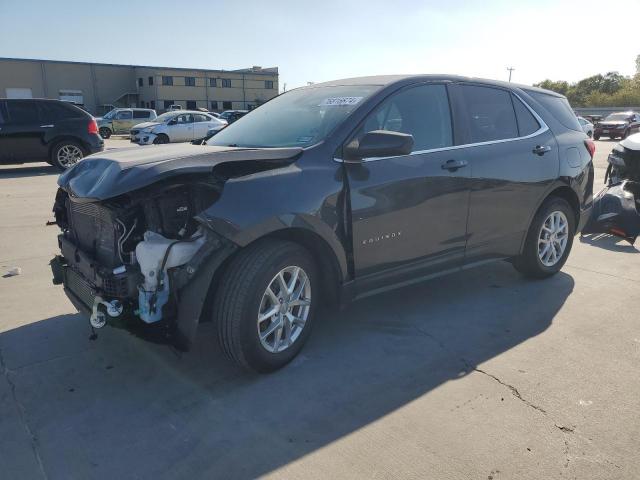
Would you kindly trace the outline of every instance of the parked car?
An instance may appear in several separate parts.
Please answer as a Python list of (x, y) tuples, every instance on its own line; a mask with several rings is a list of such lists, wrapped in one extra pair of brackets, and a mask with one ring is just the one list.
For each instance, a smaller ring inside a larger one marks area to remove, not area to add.
[(578, 120), (584, 132), (591, 138), (593, 134), (594, 125), (586, 119), (582, 117), (578, 116)]
[(104, 142), (99, 135), (96, 121), (90, 114), (68, 102), (44, 99), (0, 99), (0, 163), (20, 163), (45, 161), (63, 170), (75, 165), (83, 157), (103, 150)]
[(225, 120), (230, 124), (234, 122), (245, 115), (250, 111), (247, 110), (227, 110), (223, 112), (222, 112), (219, 117), (220, 118)]
[(296, 356), (309, 336), (319, 307), (392, 289), (498, 259), (508, 259), (522, 274), (540, 279), (557, 273), (567, 260), (574, 237), (588, 219), (592, 203), (594, 142), (586, 138), (565, 96), (529, 86), (454, 76), (423, 75), (367, 77), (318, 84), (285, 92), (213, 136), (205, 145), (172, 145), (159, 149), (110, 151), (81, 163), (61, 177), (53, 211), (61, 231), (58, 241), (62, 253), (51, 261), (55, 283), (63, 283), (69, 299), (99, 328), (109, 320), (132, 325), (153, 324), (183, 349), (191, 346), (200, 320), (213, 320), (224, 352), (241, 366), (263, 372), (280, 368)]
[(161, 115), (151, 122), (146, 122), (136, 125), (131, 129), (130, 136), (131, 142), (141, 145), (162, 144), (180, 142), (190, 142), (197, 139), (201, 139), (205, 137), (210, 129), (219, 130), (225, 127), (227, 123), (210, 115), (197, 111), (180, 111), (176, 112), (168, 112)]
[(142, 122), (154, 120), (157, 116), (156, 112), (152, 109), (134, 108), (115, 108), (102, 117), (97, 119), (100, 135), (107, 140), (112, 134), (127, 134), (133, 126)]
[(632, 111), (627, 112), (619, 112), (610, 114), (603, 120), (595, 125), (594, 130), (594, 139), (598, 140), (603, 136), (609, 137), (610, 139), (621, 138), (625, 139), (628, 135), (640, 131), (640, 114)]
[(173, 111), (182, 110), (182, 106), (177, 104), (174, 104), (169, 106), (168, 111)]

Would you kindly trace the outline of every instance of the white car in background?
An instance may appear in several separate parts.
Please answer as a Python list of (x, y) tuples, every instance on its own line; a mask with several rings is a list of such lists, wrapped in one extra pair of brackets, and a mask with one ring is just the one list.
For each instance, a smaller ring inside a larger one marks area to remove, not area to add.
[(593, 124), (584, 118), (580, 116), (577, 116), (578, 120), (583, 130), (590, 138), (593, 136), (594, 126)]
[(130, 142), (142, 145), (161, 144), (181, 142), (189, 142), (203, 138), (207, 135), (210, 130), (218, 131), (227, 126), (227, 122), (221, 119), (218, 119), (209, 114), (196, 111), (175, 111), (165, 113), (157, 117), (154, 121), (137, 124), (130, 131)]

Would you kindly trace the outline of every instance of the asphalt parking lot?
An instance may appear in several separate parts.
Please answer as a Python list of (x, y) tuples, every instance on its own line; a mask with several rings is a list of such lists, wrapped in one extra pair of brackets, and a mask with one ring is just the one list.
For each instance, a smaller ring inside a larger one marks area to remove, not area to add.
[[(210, 323), (202, 327), (195, 351), (182, 355), (165, 346), (145, 342), (124, 331), (106, 328), (92, 341), (88, 321), (76, 313), (60, 288), (52, 285), (48, 261), (56, 251), (57, 226), (48, 226), (58, 172), (44, 163), (0, 168), (0, 477), (9, 479), (218, 478), (272, 478), (603, 479), (640, 479), (640, 381), (640, 257), (638, 249), (607, 235), (577, 239), (563, 272), (545, 281), (524, 280), (504, 261), (358, 302), (344, 310), (323, 315), (302, 354), (289, 367), (268, 376), (247, 375), (228, 363), (218, 349)], [(611, 141), (598, 141), (596, 153), (596, 190), (601, 187)], [(107, 148), (130, 146), (126, 140), (109, 139)], [(23, 269), (19, 276), (1, 277), (12, 266)]]

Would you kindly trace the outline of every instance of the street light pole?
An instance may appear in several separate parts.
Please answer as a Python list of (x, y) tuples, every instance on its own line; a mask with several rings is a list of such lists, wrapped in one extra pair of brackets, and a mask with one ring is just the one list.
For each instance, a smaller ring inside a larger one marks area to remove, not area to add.
[(507, 69), (509, 72), (509, 77), (508, 81), (511, 82), (512, 72), (516, 69), (513, 67), (507, 67)]

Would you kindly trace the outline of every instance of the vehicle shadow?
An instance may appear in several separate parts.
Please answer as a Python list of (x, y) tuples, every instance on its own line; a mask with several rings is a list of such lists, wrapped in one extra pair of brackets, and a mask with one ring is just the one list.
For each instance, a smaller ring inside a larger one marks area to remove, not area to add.
[(613, 235), (602, 233), (598, 233), (596, 234), (588, 234), (580, 236), (580, 242), (589, 245), (598, 247), (615, 252), (640, 253), (636, 247), (625, 240), (619, 237)]
[(3, 166), (0, 169), (0, 178), (19, 178), (49, 175), (59, 175), (60, 171), (55, 167), (44, 163), (27, 166), (19, 166), (7, 168)]
[(563, 272), (545, 281), (526, 281), (503, 262), (359, 301), (341, 312), (327, 312), (317, 319), (314, 333), (299, 357), (283, 370), (265, 376), (244, 373), (226, 361), (216, 345), (213, 324), (202, 324), (197, 344), (193, 352), (179, 355), (168, 347), (146, 343), (121, 330), (102, 329), (96, 341), (89, 340), (89, 323), (78, 315), (62, 315), (0, 334), (0, 351), (45, 471), (50, 478), (253, 478), (266, 474), (374, 422), (441, 385), (471, 373), (476, 366), (547, 330), (574, 287), (573, 277)]

